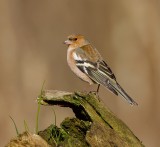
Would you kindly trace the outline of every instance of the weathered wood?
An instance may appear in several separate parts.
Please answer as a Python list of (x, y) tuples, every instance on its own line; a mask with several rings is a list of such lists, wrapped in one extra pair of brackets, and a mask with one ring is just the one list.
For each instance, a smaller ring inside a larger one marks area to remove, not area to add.
[(92, 93), (87, 93), (77, 92), (73, 93), (61, 91), (53, 90), (47, 90), (42, 92), (42, 93), (38, 98), (38, 102), (43, 105), (58, 105), (64, 107), (68, 107), (72, 108), (72, 109), (75, 114), (76, 118), (66, 118), (61, 124), (61, 128), (57, 128), (57, 127), (52, 125), (44, 131), (39, 132), (39, 135), (43, 137), (50, 145), (54, 146), (51, 141), (59, 145), (67, 147), (71, 146), (74, 147), (80, 147), (84, 146), (85, 147), (89, 146), (94, 147), (113, 147), (111, 146), (118, 147), (130, 147), (132, 146), (141, 147), (145, 146), (142, 143), (125, 124), (119, 119), (101, 102), (96, 94)]

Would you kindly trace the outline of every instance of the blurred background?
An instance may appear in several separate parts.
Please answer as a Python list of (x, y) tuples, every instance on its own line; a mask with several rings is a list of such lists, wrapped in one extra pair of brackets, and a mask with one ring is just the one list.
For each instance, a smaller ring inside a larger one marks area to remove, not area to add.
[[(122, 87), (138, 102), (139, 106), (132, 107), (120, 97), (117, 97), (102, 87), (99, 94), (103, 102), (122, 120), (126, 123), (135, 134), (146, 146), (155, 147), (160, 146), (160, 116), (160, 92), (159, 94), (160, 81), (160, 2), (155, 0), (147, 0), (143, 1), (135, 0), (114, 0), (110, 1), (102, 0), (101, 1), (85, 0), (78, 1), (74, 0), (26, 0), (0, 0), (0, 81), (0, 146), (4, 146), (12, 137), (16, 136), (15, 128), (9, 116), (12, 116), (18, 127), (20, 132), (24, 131), (23, 121), (26, 120), (31, 131), (34, 132), (35, 128), (36, 113), (37, 107), (36, 98), (39, 94), (43, 81), (46, 80), (45, 89), (54, 89), (68, 91), (86, 90), (88, 91), (97, 89), (95, 86), (90, 86), (77, 78), (71, 71), (67, 65), (66, 58), (67, 47), (63, 43), (67, 36), (73, 33), (79, 33), (85, 35), (88, 39), (99, 51), (112, 69)], [(43, 106), (41, 110), (39, 124), (41, 130), (45, 129), (48, 125), (54, 122), (54, 114), (50, 107)], [(54, 107), (57, 117), (57, 121), (58, 125), (66, 116), (74, 116), (73, 112), (68, 108)]]

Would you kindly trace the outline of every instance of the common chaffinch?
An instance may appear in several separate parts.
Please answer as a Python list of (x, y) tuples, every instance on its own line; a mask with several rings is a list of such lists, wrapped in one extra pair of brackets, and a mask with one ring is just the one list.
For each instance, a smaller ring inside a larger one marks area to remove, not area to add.
[(134, 105), (138, 105), (122, 88), (118, 83), (115, 76), (110, 68), (103, 59), (102, 57), (95, 47), (92, 46), (89, 41), (85, 39), (83, 35), (78, 35), (74, 34), (69, 36), (68, 37), (68, 38), (64, 43), (68, 45), (67, 58), (67, 60), (68, 64), (71, 69), (78, 77), (87, 82), (91, 85), (92, 84), (98, 84), (97, 93), (98, 93), (100, 85), (102, 85), (107, 88), (113, 93), (118, 96), (119, 94), (124, 98), (126, 99), (129, 104)]

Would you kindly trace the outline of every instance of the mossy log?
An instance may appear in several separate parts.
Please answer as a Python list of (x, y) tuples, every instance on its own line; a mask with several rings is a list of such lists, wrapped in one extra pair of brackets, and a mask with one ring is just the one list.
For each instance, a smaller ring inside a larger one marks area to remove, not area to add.
[[(49, 144), (53, 146), (76, 147), (133, 147), (145, 147), (142, 143), (125, 124), (119, 119), (99, 100), (98, 96), (94, 93), (87, 93), (77, 92), (73, 93), (61, 91), (53, 90), (47, 90), (42, 92), (42, 93), (38, 98), (38, 102), (43, 105), (58, 105), (64, 107), (70, 107), (75, 114), (76, 118), (66, 118), (61, 124), (61, 129), (54, 125), (49, 126), (48, 128), (43, 131), (40, 131), (39, 134), (42, 138), (46, 140)], [(60, 114), (56, 114), (57, 116)]]

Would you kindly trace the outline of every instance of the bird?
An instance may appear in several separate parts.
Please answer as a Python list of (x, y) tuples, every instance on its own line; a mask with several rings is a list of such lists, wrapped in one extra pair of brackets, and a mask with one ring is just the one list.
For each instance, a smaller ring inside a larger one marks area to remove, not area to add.
[(64, 45), (65, 43), (68, 47), (67, 54), (67, 62), (72, 71), (81, 79), (86, 82), (87, 82), (91, 85), (94, 84), (98, 84), (97, 91), (96, 90), (97, 94), (99, 91), (100, 85), (104, 86), (106, 88), (111, 92), (118, 96), (119, 95), (123, 97), (129, 104), (134, 105), (138, 105), (123, 89), (119, 84), (114, 74), (111, 69), (103, 59), (101, 55), (97, 49), (82, 35), (80, 34), (71, 34), (73, 35), (69, 35), (66, 41), (64, 41)]

